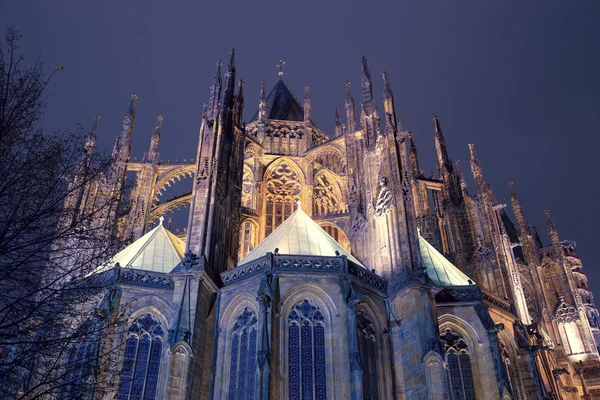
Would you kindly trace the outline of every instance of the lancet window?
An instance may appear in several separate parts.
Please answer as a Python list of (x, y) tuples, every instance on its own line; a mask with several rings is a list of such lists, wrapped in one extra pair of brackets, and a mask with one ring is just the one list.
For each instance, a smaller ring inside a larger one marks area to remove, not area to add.
[(315, 180), (313, 203), (313, 215), (316, 216), (331, 214), (335, 214), (340, 212), (340, 199), (334, 187), (335, 183), (331, 182), (329, 178), (324, 174), (320, 174)]
[(117, 396), (117, 400), (151, 400), (156, 399), (158, 378), (165, 331), (155, 316), (149, 313), (137, 319), (129, 328), (124, 356), (120, 382)]
[(257, 367), (256, 362), (257, 320), (256, 314), (246, 307), (243, 311), (237, 318), (231, 332), (231, 362), (230, 366), (228, 400), (250, 400), (254, 399)]
[(363, 311), (358, 309), (356, 313), (356, 324), (361, 364), (363, 375), (363, 391), (365, 400), (375, 400), (379, 398), (378, 387), (379, 380), (377, 366), (377, 343), (375, 329), (368, 315)]
[(295, 204), (300, 200), (301, 190), (301, 185), (297, 175), (287, 163), (282, 162), (271, 172), (267, 178), (266, 189), (266, 208), (265, 212), (266, 218), (266, 223), (265, 234), (268, 235), (280, 225), (294, 212)]
[(326, 387), (325, 340), (325, 325), (323, 312), (309, 299), (304, 299), (295, 305), (288, 316), (289, 332), (289, 398), (293, 400), (323, 400), (327, 398)]
[(476, 400), (470, 354), (466, 341), (456, 332), (448, 327), (440, 336), (444, 347), (445, 358), (447, 367), (448, 380), (450, 385), (451, 400)]

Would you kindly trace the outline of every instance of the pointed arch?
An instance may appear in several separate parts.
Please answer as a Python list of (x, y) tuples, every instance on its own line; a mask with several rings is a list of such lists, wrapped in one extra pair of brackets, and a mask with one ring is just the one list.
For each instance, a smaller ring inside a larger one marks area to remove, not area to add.
[(343, 186), (340, 178), (328, 170), (326, 169), (321, 169), (316, 173), (314, 179), (313, 200), (313, 215), (316, 216), (331, 214), (337, 214), (346, 211), (347, 205), (345, 201), (346, 196), (344, 193)]
[(303, 189), (305, 181), (305, 175), (301, 168), (289, 157), (281, 157), (272, 162), (266, 169), (263, 179), (265, 183), (264, 190), (265, 197), (264, 212), (264, 222), (265, 232), (264, 237), (267, 236), (285, 221), (295, 210), (295, 203), (302, 199)]

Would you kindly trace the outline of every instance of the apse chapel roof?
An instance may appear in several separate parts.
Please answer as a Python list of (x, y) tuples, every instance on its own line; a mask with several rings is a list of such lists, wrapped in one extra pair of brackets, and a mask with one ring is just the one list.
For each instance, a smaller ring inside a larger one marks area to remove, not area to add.
[[(304, 121), (304, 112), (303, 108), (282, 80), (280, 79), (266, 98), (266, 118), (268, 119), (294, 121)], [(258, 120), (258, 109), (257, 111), (250, 121), (251, 122)]]
[(267, 237), (243, 259), (237, 264), (241, 266), (265, 256), (268, 252), (274, 252), (277, 248), (279, 254), (320, 256), (327, 256), (331, 257), (336, 256), (336, 251), (341, 255), (346, 256), (349, 260), (358, 265), (364, 267), (359, 261), (355, 258), (324, 230), (305, 213), (299, 208)]
[(462, 286), (473, 285), (476, 283), (456, 267), (431, 245), (420, 235), (418, 235), (420, 252), (423, 263), (426, 269), (427, 274), (436, 286)]
[(100, 272), (114, 267), (117, 263), (123, 268), (131, 268), (154, 272), (169, 273), (180, 262), (183, 257), (185, 245), (181, 240), (162, 226), (162, 216), (159, 225), (128, 246), (113, 257), (107, 265), (99, 267), (95, 272)]

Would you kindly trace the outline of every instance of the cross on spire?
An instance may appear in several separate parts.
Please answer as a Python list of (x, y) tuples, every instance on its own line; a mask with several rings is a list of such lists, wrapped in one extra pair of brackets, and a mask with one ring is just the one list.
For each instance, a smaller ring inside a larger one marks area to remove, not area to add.
[(280, 78), (281, 80), (284, 74), (283, 69), (283, 65), (287, 64), (286, 63), (285, 61), (281, 60), (280, 60), (278, 64), (275, 66), (280, 69), (279, 70), (278, 74)]

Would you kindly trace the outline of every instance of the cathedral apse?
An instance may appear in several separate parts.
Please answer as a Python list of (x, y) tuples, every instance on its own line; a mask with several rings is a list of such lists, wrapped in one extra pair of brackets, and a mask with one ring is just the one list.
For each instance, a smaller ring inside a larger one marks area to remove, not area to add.
[[(242, 118), (246, 102), (243, 81), (238, 82), (234, 50), (224, 76), (219, 62), (201, 118), (196, 160), (182, 163), (159, 163), (157, 155), (163, 118), (159, 118), (148, 154), (142, 161), (118, 159), (120, 169), (136, 175), (126, 214), (120, 218), (118, 234), (131, 239), (131, 244), (113, 257), (109, 268), (117, 277), (119, 304), (133, 304), (125, 333), (112, 339), (123, 345), (117, 360), (121, 372), (113, 394), (115, 399), (453, 399), (573, 399), (600, 394), (599, 316), (574, 242), (560, 239), (550, 214), (546, 213), (551, 243), (544, 245), (527, 222), (514, 185), (510, 184), (514, 223), (487, 183), (473, 144), (469, 145), (476, 190), (468, 191), (456, 162), (451, 157), (440, 117), (433, 117), (432, 132), (436, 145), (438, 174), (426, 176), (419, 163), (416, 141), (430, 133), (408, 131), (397, 117), (389, 75), (383, 72), (384, 96), (376, 98), (366, 57), (357, 67), (361, 81), (341, 87), (340, 99), (345, 102), (344, 112), (335, 109), (335, 132), (323, 132), (311, 118), (312, 99), (308, 87), (301, 102), (286, 85), (283, 72), (270, 92), (263, 83), (254, 116), (246, 123)], [(186, 233), (172, 234), (158, 218), (181, 205), (190, 206)], [(191, 192), (166, 202), (157, 197), (169, 182), (190, 177)], [(123, 127), (131, 130), (137, 98), (132, 99)], [(354, 87), (361, 96), (355, 101)], [(126, 139), (119, 146), (131, 146)]]

